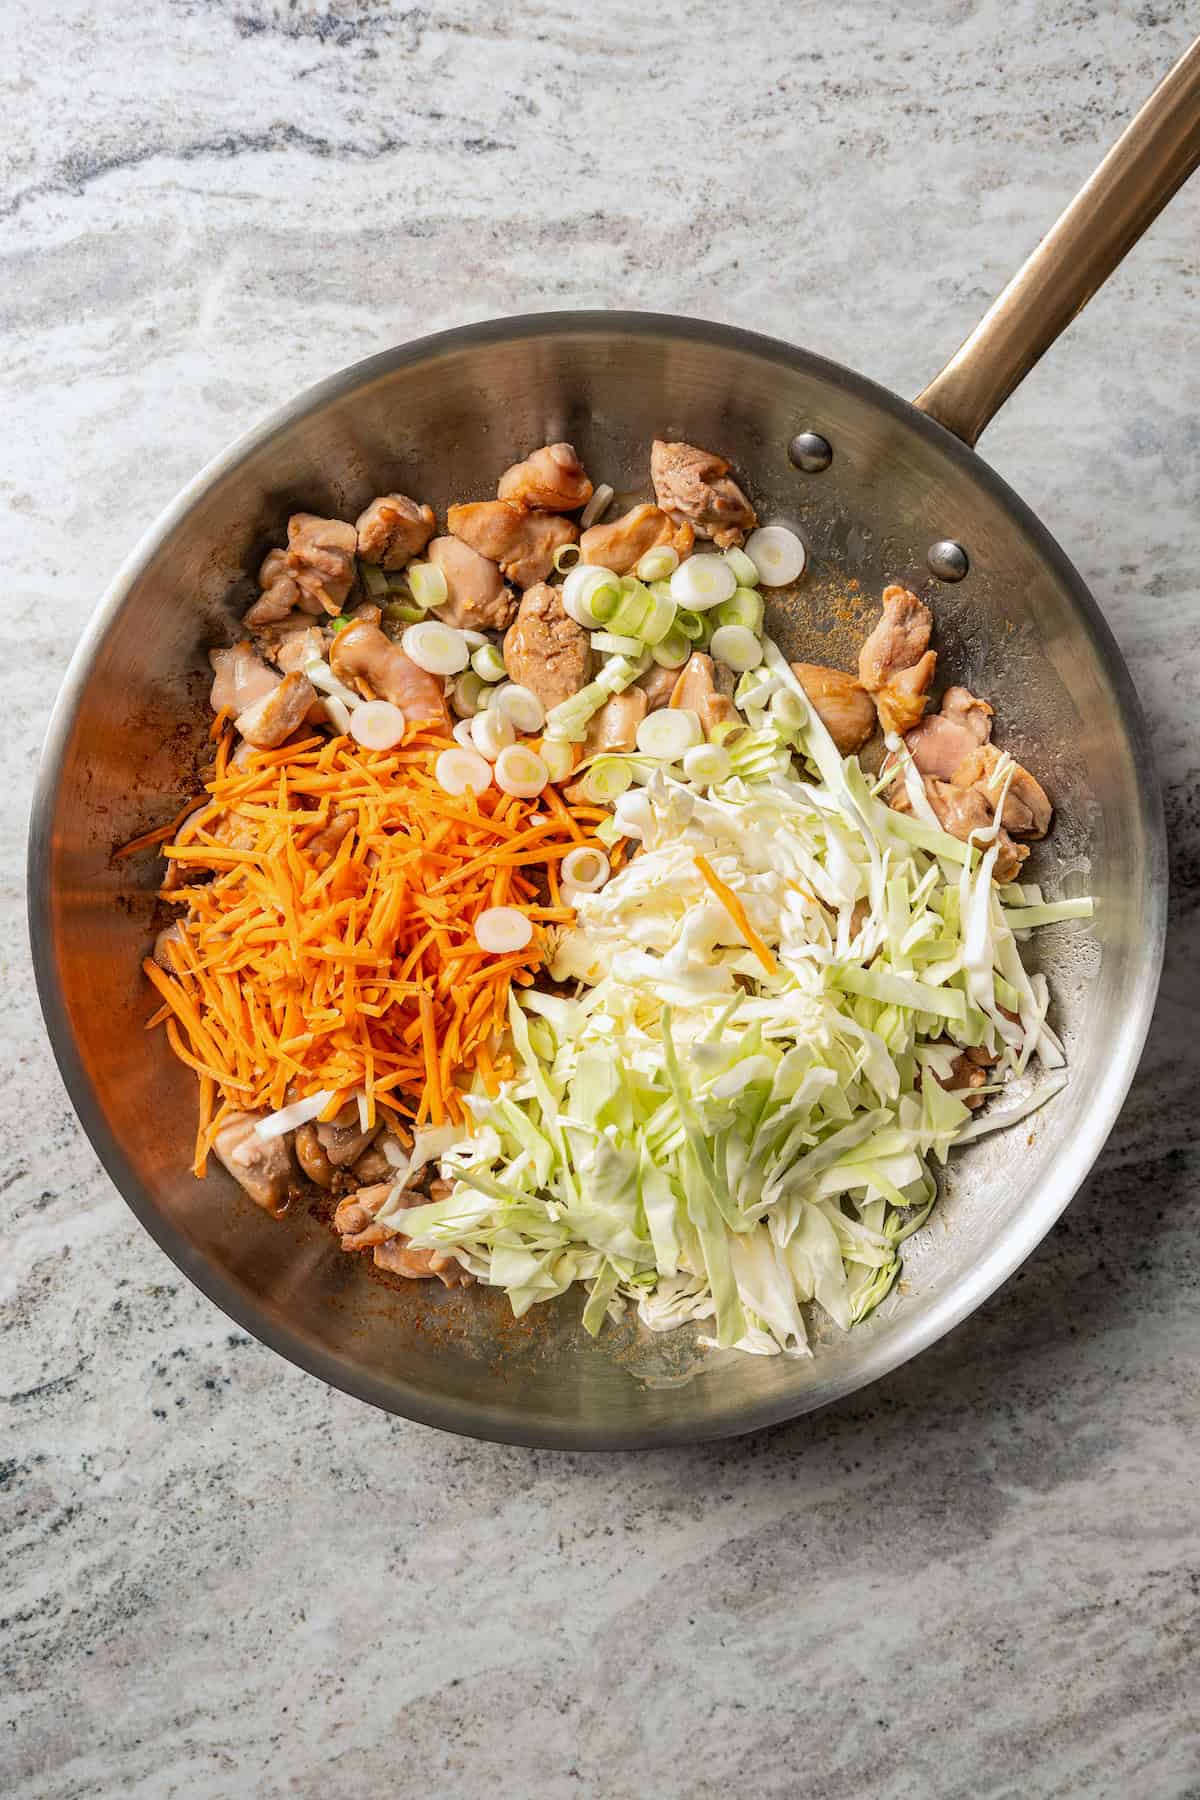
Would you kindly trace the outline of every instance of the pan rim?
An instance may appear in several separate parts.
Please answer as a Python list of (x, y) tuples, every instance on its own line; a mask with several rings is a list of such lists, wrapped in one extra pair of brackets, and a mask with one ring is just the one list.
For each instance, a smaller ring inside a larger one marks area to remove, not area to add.
[[(1167, 860), (1162, 799), (1146, 719), (1131, 676), (1100, 607), (1062, 548), (1032, 510), (978, 453), (891, 390), (835, 361), (775, 337), (702, 319), (652, 312), (594, 309), (527, 313), (482, 321), (426, 335), (363, 358), (302, 390), (211, 458), (147, 528), (108, 584), (69, 661), (49, 719), (34, 787), (28, 841), (27, 917), (37, 990), (50, 1043), (69, 1098), (101, 1165), (139, 1222), (187, 1279), (242, 1329), (301, 1369), (350, 1396), (416, 1422), (465, 1436), (531, 1448), (590, 1450), (647, 1449), (735, 1437), (813, 1412), (881, 1378), (946, 1336), (999, 1288), (1036, 1248), (1082, 1186), (1113, 1129), (1139, 1063), (1156, 1002), (1166, 936)], [(671, 1423), (598, 1430), (467, 1400), (434, 1397), (395, 1376), (385, 1382), (362, 1366), (307, 1343), (216, 1267), (161, 1213), (114, 1135), (74, 1039), (51, 928), (51, 831), (67, 748), (92, 663), (117, 612), (150, 560), (208, 490), (299, 419), (397, 369), (483, 345), (515, 341), (530, 335), (557, 337), (598, 334), (680, 338), (757, 356), (848, 390), (908, 428), (919, 430), (999, 502), (1067, 590), (1114, 696), (1141, 781), (1139, 819), (1146, 845), (1144, 892), (1139, 896), (1143, 926), (1134, 1009), (1124, 1022), (1119, 1053), (1107, 1067), (1086, 1127), (1055, 1159), (1053, 1204), (1002, 1232), (964, 1282), (915, 1316), (911, 1330), (878, 1346), (856, 1369), (811, 1395), (779, 1398), (751, 1407), (728, 1407), (699, 1426)]]

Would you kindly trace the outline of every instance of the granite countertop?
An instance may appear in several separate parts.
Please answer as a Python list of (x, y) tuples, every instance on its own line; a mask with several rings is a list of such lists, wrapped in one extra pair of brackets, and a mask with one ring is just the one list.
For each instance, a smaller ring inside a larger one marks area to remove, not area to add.
[(612, 304), (706, 315), (794, 338), (912, 394), (958, 341), (1195, 29), (1188, 0), (1127, 8), (1065, 0), (701, 4), (341, 0), (68, 0), (7, 10), (5, 185), (0, 195), (5, 443), (0, 480), (10, 651), (0, 675), (15, 767), (4, 788), (0, 1317), (0, 1791), (10, 1800), (116, 1795), (370, 1800), (485, 1795), (922, 1797), (1200, 1794), (1197, 1181), (1196, 1047), (1200, 657), (1200, 181), (1182, 194), (986, 435), (984, 450), (1071, 553), (1108, 616), (1148, 709), (1164, 784), (1174, 877), (1166, 981), (1141, 1072), (1103, 1160), (1063, 1221), (1019, 1275), (950, 1338), (873, 1389), (791, 1427), (684, 1453), (581, 1457), (470, 1444), (382, 1415), (320, 1385), (235, 1330), (160, 1254), (103, 1175), (69, 1108), (43, 1036), (25, 945), (20, 871), (28, 801), (44, 724), (64, 664), (102, 586), (144, 526), (213, 452), (299, 387), (375, 349), (439, 327), (518, 310)]

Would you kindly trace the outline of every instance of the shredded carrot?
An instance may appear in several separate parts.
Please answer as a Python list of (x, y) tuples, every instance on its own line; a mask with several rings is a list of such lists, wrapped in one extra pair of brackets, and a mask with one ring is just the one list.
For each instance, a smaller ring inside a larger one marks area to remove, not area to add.
[[(478, 1076), (489, 1093), (512, 1071), (495, 1046), (505, 1027), (510, 986), (531, 984), (545, 956), (546, 927), (574, 916), (562, 902), (557, 863), (579, 843), (591, 842), (596, 809), (570, 807), (558, 796), (527, 801), (497, 793), (453, 799), (438, 786), (432, 769), (447, 740), (426, 730), (410, 730), (398, 750), (370, 753), (348, 739), (310, 739), (231, 764), (234, 731), (218, 719), (216, 757), (205, 788), (171, 824), (125, 847), (125, 853), (159, 842), (169, 865), (193, 881), (162, 893), (180, 908), (172, 971), (143, 964), (161, 1003), (150, 1022), (165, 1025), (171, 1048), (198, 1075), (201, 1096), (193, 1167), (200, 1173), (222, 1122), (235, 1110), (276, 1110), (290, 1100), (328, 1090), (324, 1121), (361, 1095), (369, 1119), (385, 1108), (391, 1126), (463, 1120), (462, 1089)], [(495, 905), (517, 906), (537, 928), (526, 950), (499, 957), (480, 950), (473, 933), (478, 914)]]
[(725, 908), (751, 950), (768, 974), (776, 974), (777, 964), (772, 952), (750, 923), (743, 906), (734, 891), (718, 877), (708, 861), (703, 855), (697, 854), (693, 860), (704, 880)]

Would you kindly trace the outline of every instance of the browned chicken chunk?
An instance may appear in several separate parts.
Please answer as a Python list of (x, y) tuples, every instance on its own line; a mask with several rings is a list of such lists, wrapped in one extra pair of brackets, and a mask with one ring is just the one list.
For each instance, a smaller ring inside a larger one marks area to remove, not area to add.
[(979, 748), (979, 741), (970, 729), (957, 718), (941, 711), (926, 715), (905, 737), (905, 742), (921, 775), (949, 781), (959, 766)]
[(849, 755), (861, 748), (875, 730), (875, 709), (870, 697), (856, 678), (840, 670), (802, 662), (794, 662), (790, 666), (841, 755)]
[(719, 725), (738, 721), (738, 716), (733, 701), (719, 690), (713, 659), (703, 652), (695, 652), (678, 674), (671, 696), (670, 705), (675, 708), (693, 711), (698, 715), (706, 736), (710, 736)]
[(310, 624), (306, 629), (292, 631), (281, 637), (274, 654), (274, 659), (278, 667), (286, 674), (303, 672), (307, 664), (315, 659), (324, 659), (327, 649), (325, 636), (319, 627)]
[(355, 528), (343, 521), (298, 512), (288, 520), (288, 548), (271, 551), (262, 564), (259, 577), (262, 595), (245, 616), (246, 623), (254, 627), (282, 619), (296, 607), (311, 613), (339, 614), (355, 580), (357, 539)]
[(679, 668), (665, 668), (655, 664), (634, 685), (643, 691), (647, 698), (647, 711), (654, 711), (668, 706), (679, 675)]
[(178, 921), (166, 927), (157, 934), (152, 951), (153, 961), (170, 974), (178, 973), (178, 967), (183, 965), (176, 962), (176, 947), (183, 943), (185, 936)]
[(217, 1157), (255, 1203), (266, 1210), (277, 1213), (285, 1208), (293, 1183), (293, 1170), (286, 1137), (276, 1137), (264, 1142), (254, 1131), (255, 1122), (267, 1116), (264, 1112), (235, 1112), (227, 1116), (213, 1139), (213, 1148)]
[(375, 1215), (384, 1204), (392, 1190), (393, 1183), (385, 1181), (361, 1189), (343, 1199), (334, 1212), (333, 1227), (342, 1235), (341, 1249), (352, 1252), (374, 1247), (387, 1241), (392, 1235), (390, 1227), (375, 1223)]
[(310, 1122), (299, 1127), (295, 1133), (294, 1146), (297, 1159), (304, 1174), (314, 1183), (327, 1191), (333, 1188), (336, 1172), (318, 1137), (316, 1126)]
[(426, 547), (436, 528), (434, 513), (428, 505), (419, 504), (400, 493), (377, 496), (359, 516), (356, 522), (357, 552), (363, 560), (387, 570), (400, 570)]
[[(975, 788), (961, 788), (929, 776), (923, 783), (937, 821), (946, 832), (964, 842), (971, 841), (975, 833), (989, 830), (993, 822), (994, 812), (986, 797)], [(1028, 847), (1015, 843), (1003, 826), (998, 835), (999, 850), (993, 872), (993, 880), (1000, 883), (1012, 881), (1028, 854)], [(897, 780), (890, 791), (889, 802), (897, 811), (911, 812), (903, 781)]]
[(573, 446), (565, 441), (545, 446), (505, 471), (498, 484), (499, 499), (532, 508), (555, 512), (572, 511), (585, 505), (593, 494), (593, 485)]
[(724, 458), (689, 444), (655, 439), (651, 448), (650, 471), (658, 505), (678, 524), (690, 523), (699, 537), (713, 540), (720, 548), (742, 543), (745, 531), (757, 525), (756, 513), (745, 495), (729, 475), (730, 465)]
[(544, 581), (552, 570), (554, 554), (561, 546), (578, 540), (578, 525), (557, 514), (543, 511), (531, 511), (502, 499), (449, 507), (447, 518), (448, 530), (481, 555), (499, 564), (504, 577), (523, 589)]
[(909, 591), (894, 583), (883, 590), (883, 614), (863, 645), (859, 657), (859, 675), (863, 686), (873, 694), (884, 730), (901, 735), (917, 725), (927, 705), (927, 696), (936, 668), (936, 653), (927, 649), (933, 621), (930, 609)]
[(1002, 753), (991, 743), (976, 746), (956, 769), (951, 778), (954, 786), (983, 792), (993, 812), (1005, 782), (1009, 780), (1002, 818), (1004, 827), (1014, 834), (1036, 838), (1044, 837), (1049, 829), (1052, 817), (1052, 806), (1046, 794), (1034, 777), (1020, 765), (1013, 763), (1010, 777), (998, 772)]
[(983, 1047), (972, 1047), (962, 1052), (953, 1062), (949, 1076), (944, 1079), (934, 1074), (941, 1086), (954, 1093), (970, 1111), (977, 1109), (988, 1096), (975, 1092), (986, 1084), (988, 1071), (995, 1061), (995, 1056)]
[(625, 691), (611, 696), (593, 716), (589, 724), (584, 746), (585, 757), (602, 752), (630, 752), (636, 749), (636, 729), (649, 710), (647, 694), (635, 684)]
[(694, 544), (695, 531), (690, 523), (676, 523), (659, 507), (649, 502), (635, 507), (616, 520), (606, 524), (597, 524), (584, 531), (580, 539), (581, 560), (585, 563), (600, 565), (620, 575), (630, 573), (642, 556), (659, 545), (671, 545), (682, 560), (689, 554)]
[(354, 1164), (378, 1134), (381, 1127), (377, 1124), (365, 1130), (361, 1127), (357, 1102), (349, 1102), (337, 1113), (332, 1121), (316, 1124), (316, 1135), (327, 1158), (335, 1169)]
[(302, 725), (318, 697), (307, 676), (293, 672), (283, 677), (277, 686), (237, 716), (235, 724), (242, 737), (256, 748), (273, 748), (279, 746)]
[(971, 733), (977, 744), (983, 744), (990, 739), (992, 727), (993, 709), (986, 701), (972, 695), (969, 690), (961, 686), (951, 686), (944, 694), (940, 709), (942, 714)]
[(517, 606), (516, 595), (506, 586), (498, 564), (453, 535), (437, 537), (428, 546), (428, 560), (440, 569), (446, 580), (449, 598), (436, 612), (444, 622), (458, 629), (504, 630), (511, 621)]
[(511, 680), (532, 690), (548, 711), (578, 691), (588, 681), (591, 665), (589, 634), (565, 614), (559, 591), (541, 582), (524, 593), (515, 620), (505, 636), (502, 653)]
[(337, 633), (330, 650), (330, 666), (336, 677), (368, 698), (380, 697), (399, 707), (410, 721), (429, 721), (448, 730), (449, 724), (442, 681), (417, 666), (378, 626), (358, 622)]
[(326, 854), (331, 855), (335, 854), (345, 837), (353, 828), (356, 816), (352, 811), (333, 811), (326, 824), (304, 843), (306, 855), (313, 858)]
[(214, 714), (226, 710), (236, 715), (271, 693), (279, 684), (279, 677), (261, 660), (248, 640), (243, 640), (226, 649), (209, 650), (209, 660), (214, 671), (210, 702)]
[[(473, 1278), (450, 1252), (434, 1248), (415, 1248), (403, 1235), (396, 1235), (375, 1248), (373, 1258), (376, 1267), (409, 1279), (427, 1279), (435, 1277), (447, 1287), (471, 1285)], [(439, 1178), (431, 1181), (429, 1199), (435, 1201), (448, 1197), (452, 1184)], [(416, 1190), (402, 1196), (408, 1206), (418, 1206), (425, 1203), (426, 1196)]]

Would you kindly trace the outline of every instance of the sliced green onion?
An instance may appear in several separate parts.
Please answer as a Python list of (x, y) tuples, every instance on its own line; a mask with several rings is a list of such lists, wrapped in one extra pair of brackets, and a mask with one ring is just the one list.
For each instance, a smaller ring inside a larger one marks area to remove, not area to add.
[(494, 762), (502, 751), (515, 742), (516, 732), (513, 721), (491, 707), (476, 713), (470, 721), (472, 740), (476, 750), (490, 762)]
[(507, 672), (502, 653), (496, 645), (488, 643), (483, 646), (475, 649), (471, 657), (471, 666), (476, 675), (484, 682), (495, 683), (505, 680)]
[(462, 632), (464, 640), (473, 651), (492, 642), (485, 632), (463, 627)]
[(527, 687), (507, 681), (495, 689), (489, 700), (489, 707), (509, 719), (519, 732), (533, 733), (541, 730), (545, 722), (546, 713), (544, 705), (536, 693)]
[(660, 642), (654, 645), (651, 653), (654, 661), (658, 666), (670, 669), (681, 667), (688, 659), (692, 651), (692, 644), (688, 637), (680, 630), (673, 628)]
[(483, 793), (491, 785), (492, 773), (489, 763), (474, 750), (458, 747), (441, 751), (435, 765), (435, 778), (444, 791), (459, 797), (469, 789)]
[(426, 610), (434, 609), (445, 604), (448, 598), (448, 587), (446, 577), (442, 569), (431, 562), (414, 562), (408, 565), (407, 573), (409, 589), (416, 605)]
[(549, 770), (541, 757), (524, 745), (511, 744), (503, 748), (495, 760), (494, 777), (497, 787), (507, 794), (523, 798), (532, 798), (541, 793), (549, 781)]
[(756, 668), (763, 660), (763, 649), (761, 641), (754, 631), (740, 624), (725, 624), (713, 631), (710, 647), (713, 657), (736, 672), (743, 672)]
[(722, 556), (710, 553), (700, 553), (690, 557), (676, 569), (670, 579), (671, 594), (677, 605), (702, 613), (732, 597), (738, 584), (733, 569)]
[(635, 660), (620, 655), (607, 659), (593, 685), (600, 687), (607, 697), (623, 691), (645, 672), (650, 662), (649, 654)]
[(403, 634), (401, 646), (407, 656), (419, 667), (432, 674), (445, 676), (456, 674), (465, 669), (470, 659), (469, 647), (460, 631), (436, 621), (424, 621), (409, 626)]
[(591, 641), (594, 649), (607, 654), (618, 654), (633, 657), (640, 655), (643, 648), (642, 641), (636, 637), (620, 635), (605, 631), (593, 633)]
[(614, 488), (606, 483), (601, 483), (595, 489), (580, 517), (580, 527), (584, 530), (588, 529), (600, 519), (611, 503), (615, 494)]
[(638, 750), (647, 755), (674, 761), (683, 757), (689, 749), (703, 742), (704, 734), (699, 716), (689, 709), (666, 708), (647, 715), (638, 725), (636, 739)]
[(543, 738), (540, 745), (539, 752), (548, 770), (550, 780), (556, 784), (568, 779), (572, 773), (575, 765), (575, 757), (569, 744), (561, 741)]
[(716, 784), (728, 779), (732, 771), (732, 763), (728, 752), (716, 743), (703, 743), (688, 749), (683, 758), (683, 772), (688, 781), (704, 786)]
[(561, 871), (563, 880), (579, 892), (592, 892), (598, 890), (608, 879), (610, 872), (609, 860), (601, 852), (589, 846), (582, 845), (568, 853), (562, 860)]
[(548, 738), (568, 742), (582, 742), (586, 735), (588, 723), (592, 716), (609, 697), (612, 690), (597, 679), (587, 684), (567, 699), (548, 711), (544, 733)]
[(635, 566), (634, 573), (638, 579), (647, 584), (669, 578), (679, 565), (679, 557), (674, 548), (668, 545), (659, 545), (653, 547), (643, 555)]
[(782, 729), (788, 732), (796, 732), (807, 722), (808, 715), (806, 707), (796, 694), (787, 689), (780, 689), (770, 696), (768, 707), (770, 715)]
[(757, 633), (761, 632), (764, 620), (764, 604), (762, 596), (752, 588), (739, 586), (732, 597), (715, 610), (714, 617), (718, 626), (732, 625), (745, 627)]
[(627, 762), (619, 758), (601, 758), (590, 766), (582, 780), (582, 788), (588, 800), (594, 804), (610, 804), (629, 789), (633, 781), (633, 774)]
[(380, 566), (359, 562), (359, 571), (363, 587), (371, 598), (381, 598), (389, 592), (388, 580)]
[(807, 553), (803, 542), (796, 533), (783, 526), (766, 526), (754, 531), (747, 541), (745, 548), (747, 556), (757, 569), (762, 583), (768, 586), (782, 586), (797, 580), (804, 571), (807, 559)]
[(706, 628), (700, 614), (693, 610), (680, 607), (677, 611), (675, 618), (675, 626), (690, 640), (694, 642), (704, 636)]
[(337, 636), (351, 625), (352, 621), (347, 615), (339, 615), (331, 621), (331, 628), (334, 636)]
[(389, 602), (383, 609), (383, 617), (390, 622), (409, 624), (419, 622), (424, 618), (424, 613), (417, 607), (406, 603), (396, 602)]
[(559, 546), (555, 551), (553, 557), (553, 566), (556, 572), (564, 574), (579, 563), (581, 554), (578, 544), (574, 543), (567, 543)]
[(484, 683), (478, 674), (472, 669), (468, 669), (457, 677), (451, 695), (451, 705), (460, 719), (469, 720), (484, 704)]
[(644, 585), (632, 577), (625, 577), (621, 579), (618, 605), (605, 623), (615, 632), (641, 637), (644, 625), (656, 605), (654, 597)]
[(729, 547), (723, 554), (733, 571), (739, 587), (753, 588), (757, 586), (760, 578), (758, 569), (753, 561), (740, 547)]
[(652, 647), (662, 641), (673, 628), (677, 611), (676, 603), (668, 596), (664, 598), (653, 589), (646, 589), (650, 602), (650, 608), (642, 623), (639, 634), (645, 644)]
[(601, 628), (612, 619), (618, 608), (621, 595), (621, 579), (611, 571), (600, 566), (579, 564), (569, 572), (561, 590), (562, 607), (574, 622), (589, 630)]

